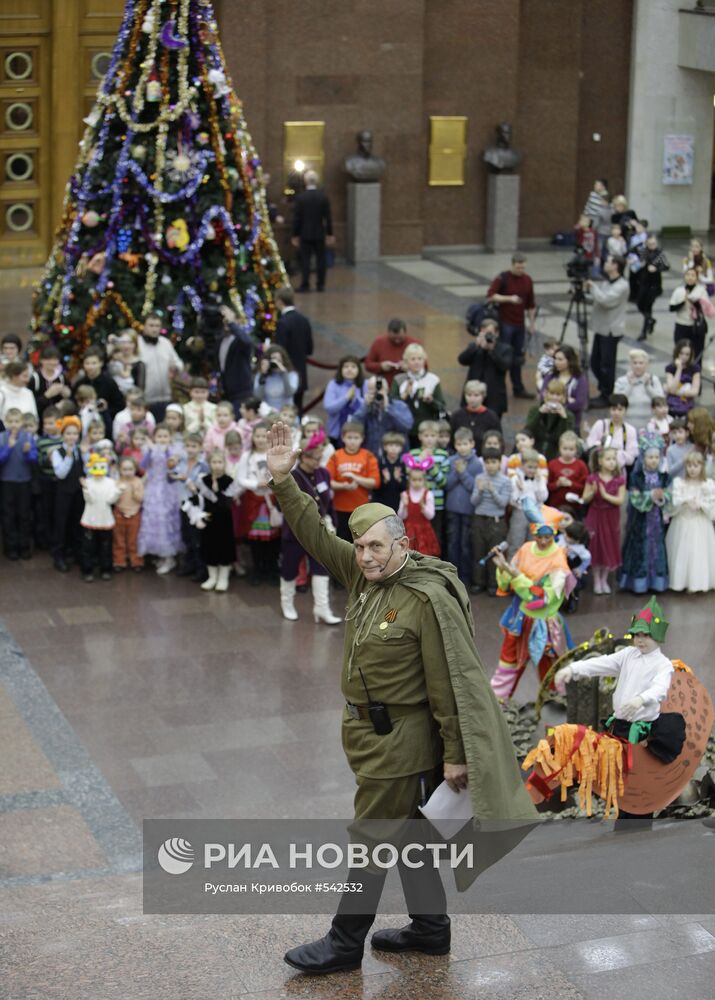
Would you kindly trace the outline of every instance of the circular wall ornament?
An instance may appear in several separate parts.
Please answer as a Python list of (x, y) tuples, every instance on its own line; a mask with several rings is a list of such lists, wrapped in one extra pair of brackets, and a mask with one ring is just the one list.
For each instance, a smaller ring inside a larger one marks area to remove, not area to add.
[(91, 73), (93, 78), (97, 80), (103, 79), (106, 74), (111, 62), (111, 53), (107, 52), (97, 52), (92, 56), (91, 63)]
[(27, 130), (31, 128), (34, 118), (32, 106), (25, 102), (14, 102), (7, 106), (5, 114), (5, 119), (6, 125), (9, 130), (17, 132)]
[(33, 68), (33, 59), (30, 53), (23, 51), (15, 51), (7, 54), (4, 61), (4, 65), (6, 76), (13, 81), (27, 80), (32, 76)]
[(8, 206), (6, 210), (5, 216), (7, 228), (14, 233), (21, 233), (31, 230), (34, 222), (34, 211), (31, 205), (24, 203), (15, 203)]
[(34, 172), (34, 160), (31, 154), (20, 152), (14, 152), (7, 157), (5, 165), (5, 175), (7, 180), (15, 182), (20, 182), (32, 179)]

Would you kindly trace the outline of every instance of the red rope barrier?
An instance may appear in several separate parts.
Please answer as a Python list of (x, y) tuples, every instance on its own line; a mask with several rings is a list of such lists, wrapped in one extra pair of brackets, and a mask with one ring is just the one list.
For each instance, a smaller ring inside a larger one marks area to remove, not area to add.
[[(337, 363), (327, 363), (318, 361), (311, 357), (306, 359), (308, 364), (315, 367), (323, 369), (331, 370), (335, 371), (337, 368)], [(365, 362), (366, 356), (359, 358), (361, 363)]]

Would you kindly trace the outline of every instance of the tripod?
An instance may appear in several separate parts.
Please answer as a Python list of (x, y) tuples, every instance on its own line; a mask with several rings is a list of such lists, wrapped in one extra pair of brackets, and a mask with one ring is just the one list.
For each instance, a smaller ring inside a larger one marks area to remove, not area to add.
[(573, 320), (576, 324), (579, 347), (579, 357), (582, 370), (587, 371), (589, 359), (588, 346), (588, 326), (587, 307), (582, 280), (574, 280), (571, 284), (569, 306), (563, 323), (558, 344), (562, 344), (570, 321), (574, 312)]

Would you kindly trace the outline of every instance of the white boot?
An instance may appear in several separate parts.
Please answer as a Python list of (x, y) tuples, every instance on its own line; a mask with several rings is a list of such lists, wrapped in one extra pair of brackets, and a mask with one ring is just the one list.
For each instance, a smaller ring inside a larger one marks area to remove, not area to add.
[(317, 576), (313, 575), (311, 582), (314, 602), (313, 611), (314, 622), (318, 623), (322, 621), (326, 624), (333, 625), (340, 623), (342, 619), (333, 615), (329, 605), (329, 580), (328, 576)]
[(215, 589), (217, 582), (219, 568), (216, 566), (207, 566), (208, 578), (200, 585), (202, 590), (208, 591)]
[(282, 578), (280, 580), (280, 593), (281, 609), (283, 617), (290, 621), (298, 620), (298, 615), (294, 603), (296, 588), (295, 580), (291, 581), (287, 581)]
[(218, 567), (217, 580), (215, 588), (216, 592), (223, 592), (228, 591), (230, 571), (230, 566), (224, 565)]

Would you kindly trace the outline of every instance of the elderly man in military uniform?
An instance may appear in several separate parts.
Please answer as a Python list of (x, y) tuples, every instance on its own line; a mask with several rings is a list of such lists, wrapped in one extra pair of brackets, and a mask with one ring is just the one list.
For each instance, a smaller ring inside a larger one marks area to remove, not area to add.
[[(338, 538), (320, 514), (314, 499), (299, 489), (290, 473), (299, 455), (292, 447), (289, 427), (278, 422), (273, 426), (267, 459), (274, 493), (288, 523), (303, 547), (349, 591), (341, 688), (346, 701), (342, 730), (343, 747), (356, 780), (355, 820), (408, 820), (418, 816), (418, 807), (442, 777), (455, 790), (469, 786), (476, 815), (503, 825), (533, 823), (534, 809), (523, 787), (508, 730), (476, 652), (469, 599), (452, 565), (410, 551), (402, 520), (386, 505), (369, 503), (355, 509), (349, 523), (353, 544)], [(321, 974), (356, 968), (362, 961), (365, 937), (373, 921), (384, 874), (365, 871), (357, 879), (367, 883), (368, 913), (354, 914), (342, 901), (327, 936), (287, 952), (287, 963), (306, 973)], [(392, 951), (414, 950), (444, 955), (450, 948), (450, 920), (444, 911), (433, 914), (410, 912), (411, 923), (401, 929), (378, 931), (372, 938), (372, 947)], [(437, 899), (447, 908), (438, 872), (425, 867), (420, 874), (421, 886), (408, 882), (400, 869), (408, 905), (416, 899)]]

